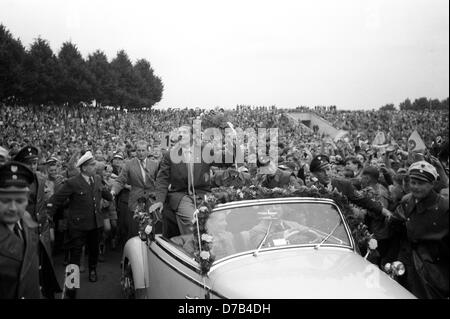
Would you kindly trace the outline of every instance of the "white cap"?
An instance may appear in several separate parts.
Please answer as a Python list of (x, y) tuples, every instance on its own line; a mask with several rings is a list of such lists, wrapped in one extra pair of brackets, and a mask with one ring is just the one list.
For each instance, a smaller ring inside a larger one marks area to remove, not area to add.
[(248, 172), (248, 168), (244, 166), (240, 166), (239, 168), (238, 166), (238, 171), (241, 172)]
[(419, 179), (428, 182), (432, 182), (436, 180), (439, 175), (437, 172), (436, 168), (431, 164), (425, 161), (419, 161), (414, 163), (409, 167), (408, 172), (411, 178)]
[(76, 164), (76, 166), (77, 168), (81, 166), (88, 161), (95, 158), (93, 156), (91, 152), (92, 151), (88, 151), (82, 156), (81, 157)]

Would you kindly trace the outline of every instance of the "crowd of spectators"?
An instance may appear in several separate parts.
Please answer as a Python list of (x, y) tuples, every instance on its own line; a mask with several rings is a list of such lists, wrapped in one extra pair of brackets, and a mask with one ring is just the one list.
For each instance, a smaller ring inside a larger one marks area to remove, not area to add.
[[(202, 128), (214, 127), (223, 129), (230, 126), (243, 129), (278, 128), (278, 167), (259, 161), (256, 168), (248, 162), (239, 164), (238, 172), (248, 172), (252, 184), (262, 180), (268, 188), (283, 187), (286, 182), (292, 187), (313, 186), (318, 183), (311, 165), (315, 158), (325, 155), (329, 159), (331, 176), (349, 181), (359, 195), (369, 197), (382, 203), (385, 209), (392, 210), (401, 204), (404, 196), (410, 193), (407, 170), (413, 163), (425, 160), (435, 167), (439, 176), (433, 191), (447, 199), (447, 206), (442, 209), (448, 209), (448, 111), (437, 110), (411, 111), (339, 111), (334, 108), (296, 109), (295, 112), (312, 112), (328, 121), (336, 128), (345, 130), (349, 133), (337, 139), (326, 135), (317, 127), (308, 127), (288, 115), (293, 110), (241, 106), (234, 110), (215, 109), (211, 110), (200, 109), (130, 110), (109, 107), (73, 106), (9, 106), (0, 104), (0, 160), (4, 162), (15, 155), (23, 146), (32, 145), (39, 149), (39, 172), (47, 178), (45, 193), (50, 197), (61, 181), (76, 174), (75, 162), (88, 150), (92, 151), (97, 161), (103, 165), (97, 169), (107, 187), (119, 174), (123, 163), (136, 156), (137, 141), (145, 141), (149, 147), (149, 157), (157, 161), (161, 160), (161, 148), (166, 148), (165, 136), (177, 128), (194, 120), (202, 120)], [(102, 259), (107, 238), (111, 239), (113, 248), (120, 239), (121, 220), (116, 217), (120, 207), (104, 202), (102, 206), (105, 213), (104, 234), (100, 249)], [(408, 150), (408, 138), (416, 129), (428, 148), (424, 152), (416, 153)], [(385, 146), (380, 147), (372, 143), (377, 132), (383, 132), (386, 136)], [(212, 170), (212, 178), (218, 186), (225, 184), (217, 170)], [(381, 242), (388, 239), (377, 233), (378, 229), (368, 226)], [(377, 263), (390, 256), (384, 251)]]
[(448, 112), (425, 110), (421, 112), (413, 111), (339, 111), (334, 108), (301, 109), (295, 111), (306, 112), (313, 112), (330, 122), (334, 127), (350, 132), (345, 138), (337, 141), (323, 135), (315, 128), (309, 128), (287, 116), (289, 110), (282, 110), (274, 108), (263, 108), (240, 107), (235, 110), (226, 110), (220, 109), (208, 110), (202, 109), (132, 110), (83, 106), (12, 106), (0, 105), (0, 146), (9, 150), (12, 155), (25, 145), (35, 145), (40, 151), (41, 164), (52, 156), (57, 158), (63, 163), (72, 163), (84, 150), (91, 150), (110, 162), (115, 151), (122, 151), (128, 158), (136, 142), (142, 139), (147, 141), (151, 147), (158, 147), (163, 141), (163, 136), (184, 123), (197, 119), (202, 120), (202, 127), (213, 127), (221, 124), (213, 119), (220, 117), (244, 130), (248, 128), (278, 128), (279, 162), (285, 162), (287, 157), (308, 163), (316, 153), (320, 153), (344, 159), (349, 156), (355, 156), (359, 154), (369, 161), (373, 158), (380, 158), (383, 154), (372, 148), (371, 144), (377, 132), (384, 132), (388, 143), (395, 142), (403, 153), (408, 150), (408, 137), (416, 129), (430, 150), (438, 135), (445, 139), (448, 134)]
[(448, 136), (448, 128), (449, 112), (426, 109), (420, 111), (408, 110), (397, 110), (393, 111), (379, 110), (368, 110), (364, 111), (360, 110), (347, 111), (334, 108), (330, 108), (320, 107), (312, 109), (306, 107), (302, 107), (294, 110), (297, 112), (313, 112), (326, 120), (333, 126), (338, 129), (346, 130), (352, 138), (356, 138), (359, 134), (372, 141), (377, 133), (377, 132), (382, 131), (398, 142), (407, 139), (415, 129), (423, 139), (426, 145), (430, 147), (432, 143), (437, 136)]

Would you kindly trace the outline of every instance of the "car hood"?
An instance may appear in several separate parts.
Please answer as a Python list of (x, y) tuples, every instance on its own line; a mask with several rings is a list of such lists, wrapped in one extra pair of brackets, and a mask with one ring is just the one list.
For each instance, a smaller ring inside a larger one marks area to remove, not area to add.
[(374, 265), (365, 260), (362, 256), (348, 249), (338, 248), (322, 247), (317, 250), (311, 247), (304, 248), (292, 248), (273, 251), (261, 251), (256, 258), (252, 254), (233, 258), (222, 262), (213, 267), (209, 275), (212, 290), (225, 298), (262, 299), (327, 299), (344, 298), (359, 299), (414, 298), (414, 296)]

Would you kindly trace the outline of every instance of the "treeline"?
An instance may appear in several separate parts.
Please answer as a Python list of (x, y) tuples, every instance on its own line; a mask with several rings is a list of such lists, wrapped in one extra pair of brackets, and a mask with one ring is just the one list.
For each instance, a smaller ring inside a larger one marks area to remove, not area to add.
[(85, 61), (75, 44), (68, 42), (64, 42), (57, 56), (53, 53), (48, 41), (37, 37), (27, 50), (25, 49), (20, 40), (14, 38), (6, 28), (0, 24), (0, 102), (8, 104), (48, 104), (61, 105), (65, 104), (74, 105), (81, 102), (90, 103), (95, 100), (97, 104), (135, 108), (150, 107), (161, 100), (164, 86), (160, 78), (155, 75), (150, 63), (142, 58), (133, 65), (124, 49), (119, 51), (114, 59), (109, 62), (106, 55), (102, 51), (98, 50), (88, 56)]
[[(412, 110), (419, 111), (428, 109), (431, 110), (449, 110), (449, 98), (441, 101), (437, 99), (429, 99), (425, 97), (415, 99), (412, 103), (409, 98), (399, 104), (398, 108), (401, 110)], [(392, 104), (387, 104), (381, 107), (380, 110), (395, 110), (395, 106), (391, 103)]]

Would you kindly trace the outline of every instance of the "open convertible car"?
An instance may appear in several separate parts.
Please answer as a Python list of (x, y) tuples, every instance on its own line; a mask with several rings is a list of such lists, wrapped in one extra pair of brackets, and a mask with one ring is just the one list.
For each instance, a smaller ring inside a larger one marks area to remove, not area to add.
[(128, 298), (204, 299), (209, 298), (271, 299), (276, 298), (290, 299), (309, 298), (415, 298), (387, 274), (360, 255), (345, 219), (338, 206), (331, 199), (292, 197), (239, 201), (216, 205), (206, 222), (207, 236), (201, 238), (209, 241), (210, 254), (215, 257), (207, 273), (203, 273), (197, 257), (194, 236), (202, 236), (198, 233), (167, 238), (160, 234), (153, 234), (152, 239), (143, 241), (138, 237), (131, 238), (126, 244), (123, 252), (121, 281), (124, 292)]

